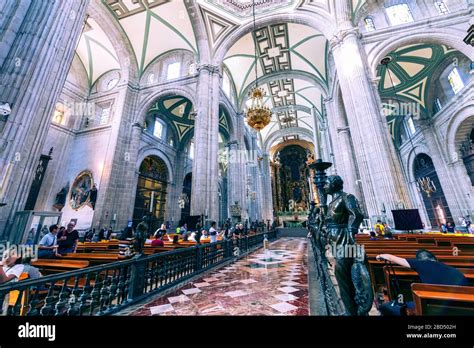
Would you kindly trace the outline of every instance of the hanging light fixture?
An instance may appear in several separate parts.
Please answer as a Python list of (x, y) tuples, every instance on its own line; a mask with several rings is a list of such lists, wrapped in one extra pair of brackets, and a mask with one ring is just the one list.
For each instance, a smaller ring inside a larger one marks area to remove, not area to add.
[[(271, 112), (269, 108), (265, 106), (263, 99), (265, 96), (265, 92), (262, 87), (258, 87), (257, 57), (257, 47), (255, 42), (255, 87), (251, 90), (249, 94), (249, 98), (250, 104), (246, 112), (246, 116), (248, 125), (255, 130), (259, 131), (266, 127), (270, 123), (271, 117)], [(255, 32), (256, 28), (255, 11), (255, 0), (253, 0), (253, 31)]]
[[(429, 176), (425, 176), (423, 177), (419, 177), (416, 181), (416, 186), (419, 192), (425, 193), (428, 198), (437, 190), (436, 186)], [(398, 110), (402, 110), (401, 103), (397, 96), (391, 72), (389, 65), (393, 60), (391, 56), (387, 56), (382, 59), (380, 63), (386, 67), (386, 71), (390, 79), (392, 91), (395, 99), (398, 105)], [(416, 160), (418, 157), (412, 139), (411, 133), (408, 131), (408, 137)]]

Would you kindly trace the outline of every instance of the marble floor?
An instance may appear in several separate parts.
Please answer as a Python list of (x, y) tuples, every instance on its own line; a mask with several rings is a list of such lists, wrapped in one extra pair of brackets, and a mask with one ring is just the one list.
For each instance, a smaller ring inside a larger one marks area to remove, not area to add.
[(266, 316), (280, 315), (289, 316), (302, 316), (309, 315), (307, 256), (307, 240), (303, 238), (281, 238), (271, 243), (268, 250), (260, 249), (232, 264), (207, 273), (200, 278), (163, 297), (153, 299), (128, 313), (133, 316), (172, 315), (243, 315)]

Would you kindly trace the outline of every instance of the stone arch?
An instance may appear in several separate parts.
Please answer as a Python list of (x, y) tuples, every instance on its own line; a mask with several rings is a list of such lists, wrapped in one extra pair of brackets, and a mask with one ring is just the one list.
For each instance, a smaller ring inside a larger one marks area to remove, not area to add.
[(107, 35), (115, 50), (120, 63), (122, 81), (128, 83), (138, 83), (138, 64), (131, 44), (128, 38), (124, 33), (119, 23), (115, 19), (110, 11), (99, 1), (91, 1), (87, 11), (90, 15), (99, 25)]
[(178, 83), (172, 83), (169, 87), (164, 89), (154, 88), (152, 92), (147, 96), (142, 99), (137, 108), (137, 113), (135, 117), (134, 121), (140, 124), (144, 123), (146, 117), (146, 113), (153, 104), (155, 102), (160, 98), (173, 95), (185, 97), (190, 100), (195, 107), (197, 104), (197, 96), (194, 89), (187, 86), (180, 86), (178, 81)]
[(416, 32), (411, 34), (401, 33), (395, 36), (379, 42), (370, 49), (367, 53), (368, 66), (374, 78), (377, 74), (377, 68), (381, 59), (389, 53), (401, 47), (422, 42), (449, 46), (459, 51), (472, 60), (474, 60), (474, 51), (461, 40), (459, 39), (465, 36), (464, 32), (460, 30), (449, 28), (443, 28), (442, 30), (432, 29), (427, 29), (422, 32)]
[(168, 182), (172, 183), (174, 180), (174, 168), (168, 156), (163, 151), (156, 147), (152, 146), (147, 146), (140, 149), (137, 158), (136, 167), (137, 173), (141, 164), (146, 157), (152, 156), (159, 157), (166, 164), (168, 171)]
[[(329, 40), (337, 31), (333, 18), (326, 12), (321, 9), (314, 9), (311, 11), (303, 12), (299, 11), (295, 11), (291, 13), (272, 14), (268, 14), (257, 19), (256, 22), (256, 27), (260, 27), (285, 22), (297, 23), (309, 26), (319, 31)], [(221, 42), (214, 52), (213, 61), (215, 65), (220, 65), (223, 61), (225, 54), (239, 39), (253, 30), (253, 22), (249, 21), (230, 34), (226, 39)]]
[(459, 145), (462, 140), (462, 134), (459, 132), (462, 126), (470, 123), (472, 127), (474, 124), (474, 105), (470, 104), (471, 105), (465, 105), (461, 108), (455, 112), (451, 118), (446, 131), (446, 144), (447, 158), (449, 158), (449, 161), (455, 162), (460, 159), (453, 158), (457, 152), (459, 158)]
[(294, 127), (290, 128), (284, 128), (277, 131), (271, 134), (265, 141), (263, 145), (263, 150), (268, 153), (270, 150), (270, 148), (274, 141), (280, 137), (290, 135), (300, 135), (310, 137), (308, 138), (313, 139), (313, 132), (308, 129), (299, 127)]
[(405, 167), (409, 182), (413, 182), (415, 179), (415, 175), (414, 171), (416, 156), (423, 154), (429, 156), (431, 159), (432, 155), (428, 148), (425, 144), (421, 143), (418, 144), (415, 144), (413, 148), (409, 151), (407, 158), (406, 156), (406, 161), (404, 165)]

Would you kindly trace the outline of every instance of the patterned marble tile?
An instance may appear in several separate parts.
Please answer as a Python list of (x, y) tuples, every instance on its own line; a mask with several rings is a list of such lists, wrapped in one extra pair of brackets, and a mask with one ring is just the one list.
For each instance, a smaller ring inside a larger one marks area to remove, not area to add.
[(185, 295), (189, 295), (199, 293), (201, 292), (201, 290), (197, 288), (193, 288), (189, 289), (182, 290), (182, 291)]
[(269, 306), (282, 313), (284, 313), (298, 309), (298, 307), (290, 304), (286, 302), (282, 302)]
[(186, 302), (190, 301), (189, 297), (188, 297), (184, 295), (178, 295), (180, 296), (169, 297), (167, 298), (169, 302), (173, 304), (173, 303)]
[(299, 298), (295, 296), (290, 294), (285, 293), (285, 294), (274, 295), (273, 297), (274, 297), (282, 301), (292, 301), (297, 299)]
[(241, 290), (235, 290), (237, 291), (226, 292), (225, 295), (228, 296), (232, 297), (233, 298), (248, 295), (248, 292)]
[(292, 281), (283, 281), (285, 282), (281, 282), (280, 284), (288, 286), (298, 286), (302, 284)]
[(166, 316), (183, 315), (189, 316), (210, 315), (266, 316), (283, 315), (292, 315), (305, 316), (309, 314), (308, 285), (307, 275), (306, 240), (295, 238), (282, 238), (270, 244), (270, 249), (265, 251), (259, 250), (241, 259), (230, 266), (206, 273), (200, 278), (165, 296), (150, 299), (148, 303), (130, 311), (128, 315), (143, 315), (147, 316), (155, 314)]
[(286, 293), (290, 293), (298, 291), (299, 289), (289, 286), (285, 286), (287, 287), (282, 287), (277, 289), (279, 290)]
[(243, 279), (245, 280), (240, 280), (239, 282), (246, 285), (250, 284), (257, 283), (257, 281), (253, 279)]
[(170, 304), (164, 304), (166, 305), (162, 305), (149, 308), (152, 315), (161, 314), (167, 312), (174, 311), (174, 307)]

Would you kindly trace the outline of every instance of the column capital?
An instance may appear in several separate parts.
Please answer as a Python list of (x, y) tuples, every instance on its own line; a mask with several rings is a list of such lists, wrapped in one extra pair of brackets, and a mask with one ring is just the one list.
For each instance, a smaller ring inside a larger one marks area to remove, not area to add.
[(226, 147), (228, 147), (232, 149), (233, 148), (237, 148), (239, 146), (239, 142), (237, 140), (234, 140), (227, 142)]
[(352, 27), (354, 28), (340, 30), (336, 33), (333, 36), (329, 41), (331, 51), (338, 47), (344, 42), (346, 38), (353, 36), (357, 37), (355, 38), (360, 38), (360, 34), (359, 29), (358, 27)]
[(337, 129), (337, 133), (349, 133), (350, 131), (350, 130), (349, 126), (345, 126), (347, 127), (338, 127)]
[(222, 75), (221, 71), (221, 67), (220, 65), (206, 64), (199, 64), (197, 67), (197, 71), (199, 72), (203, 71), (201, 70), (207, 71), (211, 74), (219, 74), (220, 77)]

